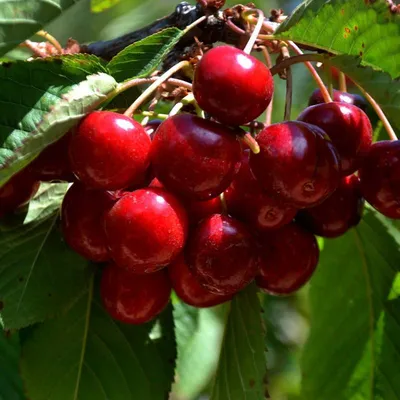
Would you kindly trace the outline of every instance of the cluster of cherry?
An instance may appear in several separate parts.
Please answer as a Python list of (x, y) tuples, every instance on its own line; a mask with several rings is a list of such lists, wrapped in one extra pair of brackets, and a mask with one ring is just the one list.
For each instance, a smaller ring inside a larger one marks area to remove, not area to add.
[(37, 189), (38, 181), (64, 180), (73, 182), (62, 203), (62, 228), (66, 242), (78, 253), (92, 261), (108, 263), (102, 272), (101, 293), (105, 307), (113, 318), (129, 323), (143, 323), (158, 315), (168, 303), (172, 288), (184, 302), (197, 307), (207, 307), (225, 302), (254, 280), (262, 290), (279, 295), (293, 293), (309, 280), (318, 263), (319, 251), (315, 235), (332, 238), (343, 234), (361, 220), (364, 198), (381, 213), (391, 218), (400, 218), (399, 193), (400, 144), (396, 141), (384, 141), (372, 144), (372, 127), (363, 109), (365, 100), (357, 96), (335, 91), (333, 103), (324, 103), (318, 90), (311, 96), (310, 105), (295, 121), (287, 121), (266, 126), (255, 138), (261, 151), (253, 153), (242, 140), (247, 133), (240, 128), (257, 118), (265, 111), (273, 96), (273, 80), (269, 70), (263, 63), (233, 46), (220, 46), (206, 52), (196, 67), (193, 82), (194, 98), (208, 118), (186, 113), (171, 116), (164, 121), (151, 121), (145, 126), (124, 115), (108, 111), (96, 111), (86, 116), (74, 130), (44, 150), (34, 162), (0, 189), (0, 210), (7, 213), (28, 200)]

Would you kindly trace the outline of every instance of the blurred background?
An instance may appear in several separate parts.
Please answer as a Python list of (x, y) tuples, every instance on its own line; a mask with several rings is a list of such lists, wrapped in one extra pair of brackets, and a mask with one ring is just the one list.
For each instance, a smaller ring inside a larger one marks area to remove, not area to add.
[[(294, 296), (282, 298), (260, 295), (264, 308), (263, 316), (267, 332), (266, 355), (268, 370), (268, 384), (270, 396), (274, 400), (286, 400), (299, 391), (301, 374), (299, 367), (300, 349), (307, 339), (309, 318), (307, 303), (307, 286)], [(111, 39), (139, 28), (173, 11), (180, 0), (112, 0), (113, 7), (101, 11), (102, 2), (97, 0), (81, 0), (63, 15), (45, 28), (50, 33), (58, 39), (63, 46), (70, 36), (82, 43)], [(294, 88), (292, 118), (296, 118), (307, 105), (308, 98), (316, 86), (303, 65), (296, 65), (293, 70)], [(185, 388), (177, 386), (173, 395), (173, 400), (207, 400), (213, 373), (207, 375), (209, 381), (203, 379), (196, 388), (194, 386)], [(299, 4), (300, 0), (267, 0), (253, 2), (268, 15), (272, 8), (282, 8), (287, 15)], [(276, 77), (276, 86), (274, 104), (273, 123), (283, 119), (285, 97), (285, 82)], [(182, 304), (182, 319), (180, 323), (187, 325), (198, 323), (196, 314)], [(205, 352), (218, 352), (222, 335), (215, 341), (204, 341), (210, 348), (201, 349)], [(12, 52), (12, 58), (27, 57), (20, 50)], [(189, 368), (199, 370), (207, 366), (190, 363)], [(215, 329), (215, 325), (209, 325), (200, 335), (212, 334), (206, 329)], [(226, 6), (237, 4), (233, 1), (227, 1)], [(217, 365), (207, 365), (211, 372)], [(178, 341), (185, 342), (184, 333)], [(213, 315), (218, 322), (218, 310)]]

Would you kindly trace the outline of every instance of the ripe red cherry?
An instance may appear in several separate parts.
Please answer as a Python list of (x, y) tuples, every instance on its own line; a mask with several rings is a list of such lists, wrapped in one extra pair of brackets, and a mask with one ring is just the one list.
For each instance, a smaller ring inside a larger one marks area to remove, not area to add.
[(201, 285), (211, 292), (222, 295), (232, 295), (245, 287), (249, 282), (253, 280), (258, 270), (258, 251), (254, 239), (246, 227), (238, 221), (230, 217), (218, 214), (215, 214), (203, 220), (198, 226), (189, 239), (187, 250), (186, 259), (189, 267)]
[(260, 275), (256, 277), (256, 282), (259, 287), (268, 293), (280, 295), (285, 295), (293, 293), (306, 283), (311, 277), (316, 268), (319, 258), (319, 250), (317, 242), (314, 235), (296, 224), (292, 223), (276, 231), (263, 235), (260, 243), (262, 249)]
[[(361, 96), (357, 94), (353, 94), (333, 89), (333, 101), (336, 102), (344, 103), (356, 106), (361, 109), (365, 112), (367, 109), (367, 103), (365, 99)], [(323, 97), (320, 89), (316, 89), (312, 94), (309, 100), (309, 106), (326, 103)]]
[(326, 132), (332, 141), (338, 152), (341, 162), (341, 168), (343, 176), (350, 175), (358, 169), (361, 160), (367, 153), (372, 143), (372, 127), (368, 117), (364, 112), (354, 105), (333, 102), (316, 105), (309, 107), (302, 112), (298, 118), (298, 120), (318, 126)]
[(171, 263), (184, 247), (187, 235), (188, 225), (186, 212), (183, 207), (174, 196), (162, 189), (154, 188), (147, 188), (138, 190), (124, 196), (115, 204), (106, 217), (106, 232), (112, 256), (117, 265), (136, 273), (150, 273), (162, 268)]
[(201, 108), (223, 124), (234, 126), (243, 125), (259, 117), (267, 107), (271, 100), (274, 86), (273, 79), (269, 70), (262, 62), (238, 49), (230, 46), (218, 46), (206, 52), (196, 67), (193, 83), (193, 95)]
[(62, 210), (61, 219), (63, 235), (66, 242), (73, 250), (87, 259), (96, 262), (102, 262), (110, 260), (111, 256), (109, 251), (104, 228), (104, 221), (106, 213), (110, 210), (115, 201), (112, 193), (104, 191), (87, 189), (80, 183), (74, 183), (67, 192), (62, 203)]
[(167, 271), (163, 270), (149, 275), (137, 275), (118, 267), (114, 264), (110, 264), (102, 271), (101, 288), (101, 295), (104, 307), (113, 319), (130, 324), (142, 324), (151, 320), (161, 313), (167, 305), (169, 301), (171, 292), (171, 285), (169, 280)]
[(400, 141), (380, 141), (372, 145), (368, 154), (364, 160), (359, 171), (361, 187), (361, 192), (365, 199), (376, 209), (385, 216), (395, 219), (400, 219)]
[(29, 169), (25, 169), (14, 175), (4, 186), (0, 187), (0, 218), (6, 214), (12, 212), (22, 205), (26, 203), (35, 195), (39, 188), (40, 184), (35, 176)]
[(338, 188), (329, 198), (319, 205), (315, 207), (301, 211), (297, 216), (296, 221), (313, 233), (320, 236), (331, 238), (341, 236), (351, 228), (359, 223), (361, 219), (363, 209), (364, 201), (361, 195), (359, 177), (352, 175), (347, 177), (343, 178)]
[(37, 176), (39, 180), (47, 182), (56, 181), (61, 181), (72, 182), (76, 179), (72, 172), (68, 154), (69, 146), (73, 132), (70, 131), (57, 141), (45, 148), (35, 160), (31, 163), (30, 168)]
[(151, 141), (144, 129), (140, 124), (128, 117), (117, 113), (106, 111), (95, 111), (90, 114), (80, 123), (72, 137), (69, 149), (70, 160), (73, 171), (80, 181), (92, 188), (109, 190), (120, 189), (136, 185), (144, 180), (146, 171), (149, 165), (149, 153)]
[(188, 114), (181, 114), (169, 118), (160, 125), (152, 142), (151, 151), (151, 159), (152, 167), (156, 176), (166, 189), (192, 200), (207, 200), (216, 196), (224, 191), (230, 184), (236, 171), (237, 164), (240, 160), (241, 148), (240, 143), (236, 138), (234, 132), (220, 124)]
[(250, 154), (250, 166), (253, 173), (262, 186), (268, 193), (278, 196), (290, 205), (299, 208), (312, 207), (320, 203), (333, 193), (339, 184), (340, 176), (339, 158), (335, 149), (325, 132), (315, 126), (297, 121), (290, 121), (267, 126), (256, 138), (260, 146), (260, 154)]
[(244, 150), (242, 157), (242, 161), (240, 169), (230, 186), (225, 192), (225, 197), (229, 213), (245, 222), (254, 228), (261, 231), (275, 229), (291, 222), (294, 218), (298, 210), (269, 195), (264, 192), (252, 173), (249, 164), (250, 150)]
[(196, 307), (211, 307), (225, 302), (230, 300), (232, 296), (231, 295), (225, 296), (212, 293), (205, 289), (198, 281), (188, 267), (182, 255), (180, 255), (168, 268), (172, 287), (179, 298), (187, 304)]

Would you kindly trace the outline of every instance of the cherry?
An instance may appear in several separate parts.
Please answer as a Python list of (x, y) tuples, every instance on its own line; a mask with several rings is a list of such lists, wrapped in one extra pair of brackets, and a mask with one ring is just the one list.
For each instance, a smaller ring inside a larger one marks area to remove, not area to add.
[(258, 252), (257, 247), (252, 236), (246, 227), (238, 221), (228, 216), (216, 214), (204, 219), (198, 226), (189, 239), (187, 250), (186, 259), (189, 267), (201, 285), (211, 292), (222, 295), (232, 295), (245, 287), (255, 276), (258, 270)]
[(106, 218), (106, 232), (112, 256), (117, 265), (136, 273), (148, 273), (153, 272), (166, 266), (174, 260), (184, 247), (187, 235), (188, 225), (186, 212), (183, 207), (174, 196), (162, 189), (156, 187), (137, 190), (122, 197), (109, 212)]
[(39, 188), (40, 183), (30, 169), (26, 168), (25, 169), (16, 174), (5, 184), (0, 189), (0, 218), (6, 214), (12, 212), (22, 205), (26, 203), (35, 195)]
[[(365, 112), (367, 109), (367, 103), (365, 99), (361, 96), (357, 94), (353, 94), (333, 89), (333, 101), (336, 102), (344, 103), (356, 106), (361, 109)], [(325, 102), (320, 89), (316, 89), (312, 94), (309, 100), (309, 106), (326, 103)]]
[(167, 305), (169, 301), (171, 292), (171, 286), (166, 269), (152, 274), (144, 275), (137, 275), (118, 267), (114, 264), (110, 264), (102, 271), (101, 286), (101, 295), (104, 307), (113, 319), (126, 323), (133, 324), (142, 324), (151, 320), (161, 313)]
[(313, 208), (302, 210), (297, 216), (296, 221), (313, 233), (320, 236), (331, 238), (341, 236), (351, 228), (360, 222), (364, 205), (364, 201), (361, 195), (359, 177), (352, 175), (342, 179), (338, 188), (329, 198), (319, 205)]
[(128, 117), (117, 113), (106, 111), (96, 111), (91, 113), (82, 120), (72, 137), (69, 149), (69, 155), (73, 171), (80, 181), (92, 188), (109, 190), (120, 189), (135, 185), (143, 181), (147, 169), (149, 165), (149, 153), (151, 141), (144, 129), (140, 124)]
[(56, 181), (62, 181), (71, 182), (75, 181), (75, 177), (72, 172), (68, 154), (68, 150), (72, 135), (72, 131), (69, 131), (59, 140), (45, 148), (35, 160), (31, 163), (30, 168), (37, 176), (39, 180), (47, 182)]
[(340, 176), (339, 158), (335, 149), (325, 132), (315, 126), (297, 121), (289, 121), (271, 125), (265, 128), (256, 138), (260, 146), (260, 154), (250, 154), (250, 166), (253, 173), (264, 189), (272, 195), (278, 196), (289, 205), (299, 208), (312, 207), (320, 203), (332, 194), (339, 184)]
[(291, 206), (287, 205), (265, 193), (263, 191), (251, 171), (249, 163), (250, 151), (245, 149), (242, 156), (242, 161), (240, 169), (230, 186), (225, 192), (225, 197), (229, 213), (245, 222), (254, 228), (261, 231), (266, 230), (276, 229), (291, 222), (295, 217), (297, 210)]
[(62, 206), (61, 220), (64, 239), (73, 250), (87, 259), (96, 262), (102, 262), (110, 260), (111, 256), (108, 247), (104, 227), (104, 220), (106, 213), (110, 210), (114, 203), (115, 199), (112, 193), (104, 191), (88, 189), (80, 183), (74, 183), (69, 189), (66, 194), (63, 201)]
[(170, 117), (159, 126), (152, 142), (151, 151), (151, 162), (155, 175), (167, 190), (192, 200), (207, 200), (220, 194), (230, 185), (236, 171), (237, 164), (240, 160), (241, 148), (239, 141), (235, 137), (234, 132), (220, 124), (188, 114), (183, 114)]
[(276, 231), (264, 234), (260, 241), (262, 249), (260, 275), (256, 277), (256, 282), (259, 287), (268, 293), (280, 295), (287, 295), (296, 291), (310, 279), (317, 266), (319, 258), (319, 248), (315, 236), (295, 223), (291, 223)]
[(261, 115), (270, 103), (273, 93), (274, 82), (269, 69), (260, 61), (239, 49), (229, 46), (219, 46), (210, 50), (203, 55), (195, 70), (193, 82), (193, 95), (201, 108), (223, 124), (234, 126), (242, 125), (252, 121)]
[(400, 219), (400, 141), (380, 141), (372, 145), (368, 154), (364, 160), (359, 171), (361, 187), (361, 192), (365, 199), (376, 209), (385, 216), (395, 219)]
[(209, 307), (221, 304), (231, 299), (232, 295), (225, 296), (212, 293), (205, 289), (197, 280), (187, 265), (182, 254), (168, 267), (172, 287), (179, 298), (187, 304), (196, 307)]
[(343, 176), (350, 175), (358, 169), (360, 161), (368, 151), (372, 143), (372, 127), (368, 117), (364, 112), (354, 105), (335, 102), (314, 105), (309, 107), (302, 112), (298, 118), (298, 120), (318, 126), (326, 132), (332, 141), (337, 150), (341, 160), (341, 168)]

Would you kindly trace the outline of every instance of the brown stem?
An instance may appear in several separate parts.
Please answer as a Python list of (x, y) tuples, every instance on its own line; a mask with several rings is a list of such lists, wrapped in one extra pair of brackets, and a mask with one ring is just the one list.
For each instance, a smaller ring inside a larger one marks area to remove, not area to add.
[(284, 70), (293, 65), (300, 63), (306, 63), (310, 61), (312, 61), (323, 62), (324, 58), (324, 56), (319, 54), (309, 53), (305, 54), (295, 56), (291, 56), (290, 58), (282, 60), (279, 64), (276, 65), (271, 68), (271, 74), (274, 75), (284, 71)]
[(339, 90), (343, 92), (347, 92), (347, 85), (346, 78), (345, 74), (341, 71), (339, 71)]

